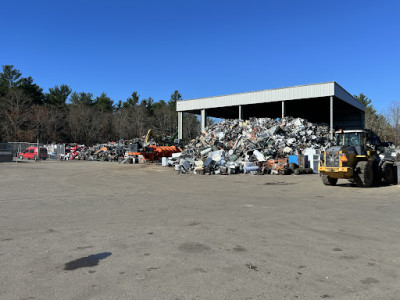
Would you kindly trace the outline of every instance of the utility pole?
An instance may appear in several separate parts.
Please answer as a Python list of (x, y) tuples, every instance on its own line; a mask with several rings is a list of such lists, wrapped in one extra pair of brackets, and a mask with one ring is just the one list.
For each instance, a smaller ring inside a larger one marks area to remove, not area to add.
[(39, 146), (39, 137), (37, 137), (37, 157), (36, 161), (39, 161), (39, 155), (40, 151)]

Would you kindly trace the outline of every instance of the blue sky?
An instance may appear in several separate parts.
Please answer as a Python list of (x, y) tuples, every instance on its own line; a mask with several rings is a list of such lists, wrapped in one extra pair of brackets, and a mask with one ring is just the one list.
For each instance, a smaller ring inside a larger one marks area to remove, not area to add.
[(153, 97), (156, 101), (162, 99), (168, 100), (173, 90), (178, 89), (186, 99), (330, 81), (336, 81), (352, 94), (364, 93), (373, 100), (374, 105), (382, 113), (392, 101), (400, 101), (399, 82), (400, 76), (400, 1), (246, 1), (222, 0), (118, 1), (87, 0), (75, 1), (23, 1), (2, 1), (0, 60), (1, 65), (12, 64), (26, 76), (32, 76), (35, 82), (46, 90), (54, 85), (67, 84), (75, 91), (91, 92), (97, 97), (103, 90), (114, 100), (124, 100), (136, 90), (142, 98)]

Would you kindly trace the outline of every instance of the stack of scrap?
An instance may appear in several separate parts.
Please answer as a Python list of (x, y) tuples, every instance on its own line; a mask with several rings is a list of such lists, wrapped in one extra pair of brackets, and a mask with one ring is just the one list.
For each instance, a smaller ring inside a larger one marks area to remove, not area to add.
[(98, 161), (117, 161), (123, 158), (125, 153), (125, 147), (126, 149), (125, 143), (118, 142), (118, 143), (111, 142), (106, 144), (98, 144), (91, 147), (87, 148), (83, 151), (83, 159), (87, 160)]
[(64, 155), (60, 155), (60, 159), (63, 160), (74, 160), (74, 159), (78, 160), (83, 159), (83, 151), (85, 150), (85, 146), (83, 145), (79, 145), (75, 143), (70, 143), (72, 144), (67, 144), (65, 147), (65, 153)]
[(123, 157), (125, 152), (125, 143), (121, 142), (114, 143), (114, 142), (103, 144), (98, 144), (91, 147), (87, 147), (83, 145), (73, 144), (66, 145), (66, 153), (60, 158), (63, 160), (80, 160), (103, 161), (117, 161)]
[(283, 119), (259, 118), (253, 118), (248, 121), (234, 120), (225, 120), (206, 129), (202, 135), (191, 141), (180, 155), (170, 158), (169, 165), (175, 165), (175, 169), (185, 173), (192, 171), (197, 174), (227, 174), (244, 173), (255, 174), (273, 172), (284, 173), (287, 168), (287, 156), (302, 154), (303, 149), (318, 149), (322, 151), (333, 144), (329, 136), (329, 128), (327, 124), (315, 124), (300, 118), (287, 117)]
[(152, 162), (161, 160), (161, 158), (170, 156), (176, 152), (181, 152), (181, 148), (174, 146), (158, 146), (153, 139), (146, 142), (143, 139), (137, 138), (129, 141), (110, 142), (103, 144), (97, 144), (90, 147), (86, 147), (83, 145), (71, 144), (66, 146), (66, 155), (61, 159), (70, 160), (74, 159), (77, 160), (104, 161), (114, 161), (122, 163), (142, 163), (151, 161)]

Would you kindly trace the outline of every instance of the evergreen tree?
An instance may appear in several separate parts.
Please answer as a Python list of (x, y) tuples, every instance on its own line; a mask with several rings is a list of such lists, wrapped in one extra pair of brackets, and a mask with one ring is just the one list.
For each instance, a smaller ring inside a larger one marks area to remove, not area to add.
[(114, 102), (111, 98), (107, 96), (105, 92), (101, 92), (103, 93), (98, 97), (95, 99), (94, 103), (94, 107), (99, 110), (103, 112), (112, 112), (114, 109), (113, 102)]
[(384, 140), (385, 140), (387, 134), (387, 130), (389, 125), (385, 117), (377, 112), (375, 108), (373, 107), (372, 103), (372, 99), (370, 99), (362, 93), (359, 95), (354, 95), (355, 98), (361, 103), (365, 106), (365, 128), (373, 131), (374, 132)]
[(123, 103), (123, 107), (126, 108), (136, 106), (139, 100), (140, 95), (135, 91), (134, 91), (131, 96), (132, 97), (127, 98), (126, 102)]
[(45, 97), (46, 103), (59, 107), (64, 107), (66, 106), (66, 102), (71, 92), (72, 91), (70, 87), (64, 84), (62, 84), (59, 88), (57, 85), (53, 88), (49, 88), (49, 93), (47, 93)]
[(45, 98), (43, 93), (43, 89), (38, 86), (37, 84), (33, 83), (33, 79), (29, 75), (29, 77), (21, 79), (19, 84), (18, 87), (19, 88), (31, 99), (33, 104), (43, 105)]
[(0, 83), (5, 85), (6, 87), (10, 88), (15, 87), (19, 85), (19, 79), (22, 75), (19, 70), (15, 69), (13, 65), (2, 65), (3, 71), (4, 72), (0, 73)]
[(79, 105), (84, 106), (91, 107), (94, 105), (93, 94), (89, 93), (82, 92), (78, 93), (77, 92), (73, 92), (71, 95), (70, 100), (71, 104), (75, 105)]

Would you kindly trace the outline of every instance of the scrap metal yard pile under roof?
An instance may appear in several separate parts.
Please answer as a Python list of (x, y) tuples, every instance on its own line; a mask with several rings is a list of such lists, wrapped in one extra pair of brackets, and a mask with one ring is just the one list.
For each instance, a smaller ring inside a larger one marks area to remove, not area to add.
[(180, 138), (182, 135), (182, 112), (201, 114), (202, 131), (205, 127), (207, 116), (226, 119), (248, 119), (251, 117), (268, 117), (273, 118), (289, 116), (304, 118), (311, 122), (326, 123), (330, 125), (331, 131), (341, 128), (341, 129), (364, 128), (364, 106), (336, 82), (322, 83), (290, 87), (235, 94), (203, 98), (178, 101), (176, 108), (178, 115), (178, 126)]

